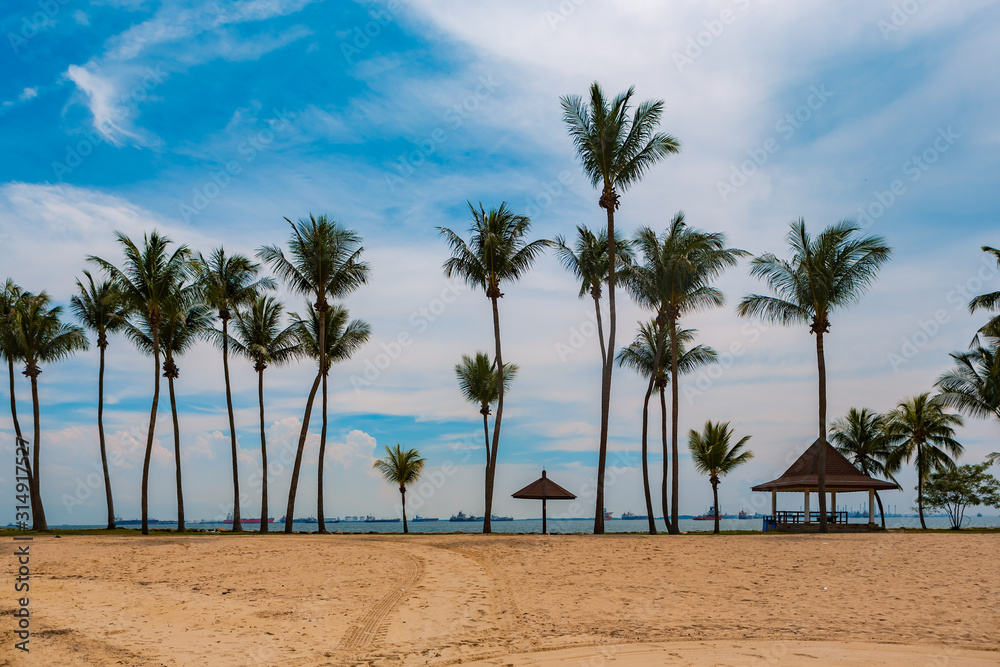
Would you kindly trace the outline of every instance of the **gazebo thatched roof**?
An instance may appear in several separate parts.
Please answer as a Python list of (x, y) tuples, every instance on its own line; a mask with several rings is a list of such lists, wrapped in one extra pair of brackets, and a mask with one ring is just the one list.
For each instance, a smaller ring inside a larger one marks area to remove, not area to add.
[(878, 490), (894, 490), (899, 488), (897, 484), (873, 478), (862, 473), (845, 457), (828, 443), (822, 443), (818, 438), (780, 477), (769, 482), (752, 487), (752, 491), (770, 491), (791, 492), (818, 491), (818, 462), (821, 445), (826, 447), (826, 477), (825, 484), (828, 491), (840, 492)]
[(548, 479), (545, 471), (543, 469), (542, 477), (512, 495), (513, 498), (524, 499), (534, 499), (545, 500), (549, 499), (558, 500), (571, 500), (576, 498), (576, 496)]

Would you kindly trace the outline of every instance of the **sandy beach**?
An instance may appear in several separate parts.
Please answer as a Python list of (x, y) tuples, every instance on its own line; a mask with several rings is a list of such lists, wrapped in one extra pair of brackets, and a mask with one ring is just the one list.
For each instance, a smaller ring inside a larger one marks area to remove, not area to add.
[(576, 665), (798, 665), (983, 665), (1000, 663), (1000, 570), (996, 564), (999, 536), (891, 533), (874, 535), (622, 536), (509, 536), (505, 535), (345, 536), (41, 536), (31, 545), (31, 653), (14, 652), (11, 637), (14, 592), (3, 595), (4, 641), (0, 654), (1, 665), (379, 665), (383, 664)]

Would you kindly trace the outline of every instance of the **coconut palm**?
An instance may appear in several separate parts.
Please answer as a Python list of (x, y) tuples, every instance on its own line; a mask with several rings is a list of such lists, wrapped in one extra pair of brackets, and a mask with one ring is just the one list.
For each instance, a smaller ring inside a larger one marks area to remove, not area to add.
[(86, 285), (77, 279), (78, 294), (71, 297), (71, 310), (84, 327), (94, 332), (97, 336), (97, 346), (100, 352), (98, 387), (98, 402), (97, 419), (100, 451), (105, 485), (107, 512), (107, 529), (115, 529), (115, 518), (111, 482), (107, 458), (105, 432), (103, 422), (104, 394), (105, 355), (108, 344), (108, 334), (121, 330), (125, 324), (125, 316), (124, 301), (122, 295), (111, 281), (106, 281), (96, 284), (90, 272), (85, 270)]
[[(663, 111), (663, 100), (649, 100), (639, 103), (632, 114), (631, 100), (635, 90), (631, 87), (611, 100), (607, 99), (599, 84), (595, 81), (590, 88), (589, 103), (576, 94), (561, 97), (563, 118), (585, 173), (593, 185), (602, 189), (598, 204), (607, 214), (607, 257), (618, 257), (614, 215), (620, 204), (619, 194), (640, 181), (653, 165), (670, 155), (680, 152), (680, 144), (674, 137), (656, 131)], [(604, 486), (612, 374), (615, 355), (616, 313), (615, 291), (617, 267), (612, 262), (608, 271), (609, 332), (602, 374), (601, 419), (594, 533), (604, 533)]]
[(956, 366), (940, 376), (936, 384), (940, 392), (939, 397), (943, 404), (975, 418), (991, 418), (1000, 421), (1000, 357), (997, 353), (997, 338), (987, 338), (986, 345), (978, 344), (972, 351), (950, 354)]
[[(179, 377), (179, 369), (175, 360), (199, 340), (210, 336), (213, 308), (202, 302), (203, 295), (198, 285), (186, 285), (182, 283), (177, 285), (175, 293), (165, 300), (161, 308), (162, 315), (159, 327), (159, 343), (163, 357), (163, 375), (168, 381), (168, 394), (170, 403), (174, 441), (176, 494), (177, 498), (177, 531), (185, 531), (185, 517), (183, 496), (179, 425), (174, 381)], [(144, 321), (126, 324), (126, 333), (139, 350), (152, 355), (154, 342), (150, 331)]]
[(405, 499), (406, 487), (415, 484), (418, 480), (423, 470), (426, 459), (420, 457), (419, 451), (415, 449), (410, 449), (404, 452), (398, 443), (393, 447), (386, 446), (386, 457), (373, 463), (373, 467), (381, 473), (387, 482), (398, 485), (401, 496), (404, 533), (408, 533), (408, 528), (405, 507)]
[(228, 361), (228, 323), (238, 309), (252, 302), (264, 289), (273, 289), (277, 286), (272, 278), (258, 278), (260, 266), (243, 255), (227, 255), (222, 246), (213, 251), (208, 259), (199, 254), (195, 263), (204, 297), (209, 306), (218, 312), (218, 316), (222, 324), (222, 335), (217, 338), (222, 350), (224, 376), (231, 446), (234, 496), (233, 523), (232, 528), (234, 532), (242, 532), (238, 466), (238, 446), (235, 426)]
[[(656, 327), (667, 329), (668, 335), (661, 341), (670, 343), (672, 404), (671, 408), (671, 451), (674, 462), (671, 478), (671, 515), (666, 527), (671, 534), (679, 533), (678, 513), (679, 497), (678, 435), (679, 423), (679, 338), (676, 333), (680, 316), (708, 307), (724, 305), (724, 295), (710, 283), (747, 253), (742, 250), (726, 247), (726, 236), (721, 233), (710, 233), (687, 227), (683, 213), (678, 213), (672, 219), (666, 231), (661, 236), (648, 227), (639, 228), (633, 244), (641, 251), (643, 261), (630, 268), (626, 284), (630, 293), (639, 304), (654, 311)], [(659, 365), (664, 350), (658, 349), (654, 357), (655, 366)]]
[[(295, 313), (291, 313), (292, 323), (303, 354), (321, 361), (322, 365), (309, 396), (299, 441), (303, 442), (307, 431), (317, 384), (321, 379), (325, 387), (331, 366), (348, 359), (368, 341), (371, 332), (370, 325), (362, 320), (349, 320), (348, 309), (339, 305), (333, 305), (323, 312), (322, 318), (316, 308), (309, 304), (308, 315), (304, 318)], [(318, 465), (318, 504), (317, 515), (319, 532), (326, 533), (323, 490), (325, 449), (328, 419), (327, 391), (323, 391), (322, 400), (322, 423)], [(290, 522), (291, 514), (286, 514), (286, 522)], [(319, 346), (322, 339), (323, 347)]]
[[(885, 416), (865, 408), (859, 409), (851, 407), (845, 417), (832, 423), (830, 431), (830, 440), (837, 451), (847, 457), (862, 474), (869, 476), (886, 476), (892, 479), (892, 475), (886, 470), (885, 463), (891, 454), (892, 448), (884, 433)], [(883, 506), (879, 493), (875, 490), (874, 494), (878, 505), (883, 530), (886, 526)], [(875, 508), (869, 508), (869, 512), (873, 512)]]
[[(670, 346), (663, 341), (663, 336), (670, 333), (664, 328), (658, 328), (655, 319), (647, 323), (639, 322), (639, 330), (633, 343), (621, 349), (617, 357), (619, 366), (631, 368), (649, 381), (644, 399), (641, 453), (645, 496), (651, 535), (656, 533), (648, 475), (647, 448), (648, 418), (648, 405), (654, 387), (660, 395), (663, 466), (661, 490), (661, 507), (665, 523), (670, 524), (667, 499), (668, 455), (667, 446), (665, 388), (669, 381), (666, 369), (670, 357), (661, 355), (660, 364), (656, 367), (656, 351), (658, 346), (661, 351)], [(709, 346), (698, 345), (686, 350), (687, 345), (693, 341), (696, 331), (692, 329), (681, 329), (676, 332), (679, 339), (678, 351), (680, 358), (678, 365), (679, 373), (684, 374), (715, 361), (718, 353)]]
[(96, 256), (89, 256), (88, 260), (94, 262), (103, 269), (123, 297), (126, 309), (141, 319), (153, 338), (154, 376), (154, 387), (143, 467), (141, 497), (142, 535), (148, 535), (148, 478), (159, 398), (160, 382), (160, 327), (163, 317), (162, 308), (175, 293), (177, 286), (191, 273), (190, 258), (191, 252), (184, 244), (169, 252), (171, 240), (155, 231), (144, 236), (142, 249), (121, 232), (116, 232), (116, 238), (123, 247), (125, 262), (122, 269)]
[(259, 532), (268, 533), (268, 467), (265, 428), (263, 371), (270, 365), (279, 366), (303, 355), (303, 348), (297, 337), (297, 326), (292, 324), (282, 329), (281, 325), (283, 310), (282, 305), (271, 296), (259, 296), (246, 310), (238, 311), (234, 324), (234, 332), (230, 344), (234, 352), (251, 361), (258, 376), (258, 390), (262, 469), (262, 488)]
[[(603, 365), (607, 365), (607, 358), (600, 305), (603, 285), (607, 282), (609, 273), (607, 232), (603, 229), (596, 235), (584, 225), (577, 226), (577, 238), (571, 248), (564, 237), (558, 236), (553, 240), (557, 258), (581, 283), (579, 297), (584, 298), (588, 293), (594, 302), (597, 329)], [(618, 258), (616, 271), (620, 271), (635, 261), (629, 240), (619, 237), (614, 241)]]
[(37, 295), (26, 295), (18, 301), (12, 324), (14, 343), (17, 356), (24, 364), (23, 374), (30, 379), (32, 396), (34, 431), (32, 461), (31, 489), (33, 510), (33, 529), (38, 530), (48, 530), (41, 495), (40, 474), (40, 410), (37, 378), (42, 371), (39, 364), (55, 362), (68, 357), (78, 350), (86, 350), (89, 346), (85, 333), (80, 327), (60, 322), (61, 306), (50, 306), (50, 297), (43, 292)]
[[(500, 290), (501, 284), (514, 282), (527, 272), (544, 249), (552, 243), (546, 240), (525, 241), (525, 237), (530, 229), (530, 221), (526, 216), (515, 214), (503, 203), (497, 208), (486, 211), (481, 204), (478, 209), (468, 202), (472, 218), (470, 228), (471, 240), (468, 245), (458, 234), (447, 228), (437, 228), (450, 247), (453, 255), (443, 264), (446, 277), (459, 277), (471, 286), (483, 289), (492, 306), (496, 364), (499, 369), (506, 369), (502, 356), (498, 299), (504, 296)], [(503, 410), (505, 382), (500, 381), (490, 460), (487, 471), (486, 505), (484, 519), (484, 533), (491, 533), (491, 513), (495, 473)]]
[[(830, 226), (813, 239), (806, 230), (804, 220), (800, 219), (791, 223), (787, 239), (791, 252), (791, 260), (782, 260), (770, 252), (752, 259), (750, 275), (764, 280), (774, 295), (747, 295), (740, 303), (737, 313), (784, 325), (807, 323), (815, 336), (818, 370), (819, 440), (827, 442), (827, 398), (824, 335), (829, 332), (830, 318), (834, 312), (856, 302), (875, 280), (879, 269), (890, 258), (891, 250), (880, 236), (857, 236), (860, 229), (853, 221), (844, 221)], [(825, 487), (826, 448), (821, 446), (818, 462), (818, 491), (820, 507), (820, 532), (828, 532)]]
[[(974, 313), (979, 310), (996, 311), (1000, 305), (1000, 291), (996, 291), (974, 297), (969, 304), (969, 309), (970, 313)], [(1000, 336), (1000, 314), (993, 317), (982, 327), (977, 332), (994, 338)], [(989, 246), (982, 246), (982, 251), (993, 256), (994, 260), (1000, 265), (1000, 250)]]
[[(296, 224), (285, 218), (292, 228), (288, 255), (278, 246), (265, 246), (258, 250), (257, 257), (269, 265), (293, 293), (303, 294), (315, 299), (313, 307), (322, 314), (332, 308), (329, 300), (345, 296), (367, 282), (370, 270), (369, 265), (360, 259), (363, 249), (360, 235), (323, 215), (315, 217), (310, 214), (309, 219), (299, 219)], [(286, 516), (285, 533), (291, 533), (295, 498), (308, 425), (304, 421), (293, 467)], [(319, 318), (319, 329), (316, 337), (319, 354), (317, 379), (322, 380), (324, 406), (327, 399), (327, 375), (323, 369), (328, 368), (326, 358), (325, 329), (328, 317)], [(315, 391), (311, 391), (305, 413), (309, 414)], [(321, 513), (318, 518), (321, 531), (325, 531), (324, 517)], [(325, 450), (325, 432), (321, 437), (321, 450)], [(320, 484), (320, 511), (322, 512), (322, 484)]]
[[(15, 387), (15, 363), (21, 363), (13, 328), (14, 316), (19, 305), (19, 301), (24, 298), (26, 293), (8, 277), (0, 293), (0, 356), (7, 362), (9, 381), (9, 393), (11, 414), (18, 446), (24, 442), (17, 415)], [(29, 479), (33, 476), (29, 469), (28, 475)], [(30, 461), (25, 460), (27, 464), (30, 468)]]
[(961, 455), (964, 449), (954, 438), (955, 434), (954, 427), (963, 426), (963, 419), (958, 415), (944, 412), (944, 405), (937, 397), (931, 398), (929, 392), (905, 399), (887, 415), (884, 430), (885, 436), (892, 448), (886, 463), (886, 469), (892, 473), (901, 468), (902, 463), (914, 460), (918, 481), (918, 510), (922, 528), (926, 529), (923, 511), (923, 488), (929, 474), (934, 471), (956, 467), (953, 458)]
[[(460, 363), (454, 367), (459, 386), (466, 400), (478, 406), (483, 419), (486, 460), (486, 477), (484, 489), (489, 489), (490, 462), (494, 459), (491, 449), (488, 417), (491, 413), (490, 406), (496, 404), (499, 398), (499, 379), (501, 374), (497, 372), (496, 366), (485, 352), (477, 352), (474, 357), (463, 355)], [(503, 374), (504, 390), (508, 391), (519, 370), (516, 364), (506, 363)]]
[(733, 433), (728, 422), (714, 424), (707, 420), (702, 433), (690, 429), (688, 436), (688, 444), (696, 470), (701, 473), (709, 475), (713, 491), (714, 507), (714, 533), (718, 535), (720, 513), (718, 495), (720, 478), (754, 457), (751, 451), (740, 451), (752, 436), (744, 436), (734, 445), (730, 446)]

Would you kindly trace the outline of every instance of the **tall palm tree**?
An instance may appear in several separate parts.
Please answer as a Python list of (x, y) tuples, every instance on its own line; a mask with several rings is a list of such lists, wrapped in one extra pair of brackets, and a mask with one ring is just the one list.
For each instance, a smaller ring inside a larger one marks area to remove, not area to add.
[[(10, 408), (18, 449), (24, 441), (17, 416), (14, 363), (21, 363), (17, 343), (14, 334), (14, 317), (20, 301), (30, 295), (26, 293), (8, 277), (0, 293), (0, 357), (6, 360), (8, 369)], [(33, 475), (30, 469), (30, 461), (26, 458), (25, 463), (28, 468), (27, 475), (30, 481)]]
[(155, 231), (144, 236), (142, 249), (121, 232), (116, 232), (116, 238), (123, 247), (125, 262), (122, 269), (99, 257), (89, 256), (88, 260), (99, 265), (123, 296), (126, 308), (142, 320), (153, 337), (154, 375), (154, 387), (143, 467), (141, 496), (142, 534), (148, 536), (148, 478), (159, 398), (160, 382), (160, 327), (163, 317), (162, 308), (176, 291), (177, 286), (190, 274), (190, 250), (184, 244), (169, 252), (171, 240)]
[[(486, 476), (484, 489), (489, 489), (490, 464), (494, 457), (491, 449), (488, 417), (491, 413), (490, 406), (496, 404), (499, 398), (501, 373), (497, 371), (495, 363), (490, 360), (489, 355), (483, 352), (477, 352), (474, 357), (463, 355), (460, 363), (454, 366), (460, 389), (467, 401), (479, 406), (479, 411), (483, 418), (486, 459)], [(508, 391), (519, 370), (517, 364), (505, 363), (503, 375), (504, 391)]]
[[(481, 204), (478, 209), (468, 202), (472, 218), (470, 244), (450, 229), (439, 227), (439, 231), (445, 238), (453, 254), (444, 264), (445, 277), (460, 277), (471, 286), (483, 289), (492, 306), (496, 364), (499, 369), (506, 369), (502, 357), (498, 299), (504, 296), (500, 290), (501, 284), (514, 282), (526, 273), (540, 254), (551, 242), (543, 239), (528, 242), (524, 239), (530, 228), (530, 221), (526, 216), (515, 214), (503, 203), (497, 208), (486, 211)], [(491, 451), (491, 459), (488, 465), (484, 533), (491, 533), (491, 512), (496, 464), (503, 409), (505, 382), (500, 382)]]
[[(969, 304), (969, 311), (973, 314), (979, 310), (995, 311), (1000, 305), (1000, 290), (977, 296), (972, 299)], [(977, 332), (995, 338), (1000, 336), (1000, 315), (995, 315)], [(1000, 265), (1000, 249), (995, 248), (988, 246), (982, 246), (982, 251), (993, 256), (994, 260)]]
[[(303, 294), (315, 299), (314, 308), (320, 313), (326, 313), (331, 307), (330, 300), (345, 296), (367, 282), (370, 271), (369, 265), (360, 259), (364, 249), (357, 233), (322, 215), (317, 218), (310, 214), (309, 219), (299, 219), (296, 224), (285, 218), (292, 228), (288, 255), (278, 246), (265, 246), (258, 250), (257, 257), (269, 265), (293, 293)], [(308, 427), (304, 421), (293, 468), (286, 516), (285, 533), (291, 533), (294, 505), (302, 456)], [(322, 380), (324, 406), (327, 399), (326, 348), (325, 342), (327, 317), (319, 318), (319, 330), (317, 334), (317, 346), (319, 350), (317, 379)], [(311, 409), (311, 404), (315, 393), (313, 389), (307, 402), (307, 416)], [(325, 449), (325, 431), (321, 436), (321, 449)], [(321, 531), (325, 531), (323, 516), (319, 517)], [(322, 512), (322, 486), (320, 486), (320, 511)]]
[(277, 285), (271, 277), (258, 278), (260, 266), (243, 255), (227, 255), (222, 246), (214, 250), (207, 260), (200, 254), (195, 262), (204, 296), (209, 306), (217, 311), (222, 324), (222, 334), (218, 339), (222, 349), (223, 365), (231, 445), (234, 497), (233, 522), (232, 531), (242, 532), (238, 466), (238, 447), (232, 401), (228, 359), (228, 323), (238, 309), (252, 302), (264, 289), (274, 289)]
[[(603, 286), (608, 280), (609, 272), (607, 232), (603, 229), (596, 235), (584, 225), (577, 226), (577, 238), (571, 247), (563, 236), (558, 236), (553, 240), (558, 260), (581, 282), (579, 297), (584, 298), (588, 293), (594, 301), (597, 328), (603, 365), (607, 365), (607, 357), (600, 304)], [(630, 241), (619, 236), (614, 242), (618, 259), (616, 271), (628, 266), (635, 260)]]
[(393, 447), (386, 446), (386, 457), (373, 463), (373, 467), (381, 472), (386, 481), (392, 484), (398, 484), (401, 495), (403, 522), (403, 532), (408, 534), (408, 529), (405, 506), (405, 499), (406, 487), (417, 482), (423, 470), (426, 460), (421, 457), (417, 449), (410, 449), (404, 452), (398, 443)]
[(950, 354), (955, 364), (954, 368), (941, 375), (936, 384), (940, 391), (939, 398), (943, 404), (975, 418), (990, 418), (1000, 421), (1000, 357), (997, 353), (998, 338), (987, 338), (986, 345), (978, 344), (974, 349), (967, 352)]
[(106, 280), (96, 285), (90, 272), (85, 270), (86, 285), (77, 279), (78, 293), (71, 297), (71, 309), (83, 326), (97, 334), (97, 346), (100, 352), (97, 419), (100, 451), (105, 485), (107, 512), (107, 530), (115, 529), (115, 518), (111, 482), (107, 458), (105, 434), (103, 422), (104, 396), (105, 355), (108, 344), (108, 334), (119, 331), (124, 327), (126, 314), (122, 295), (111, 281)]
[[(348, 359), (369, 340), (371, 329), (367, 322), (357, 319), (349, 321), (348, 309), (339, 305), (334, 305), (325, 310), (321, 319), (319, 311), (310, 304), (308, 314), (304, 319), (295, 313), (291, 314), (297, 338), (301, 345), (302, 353), (314, 359), (321, 360), (322, 365), (309, 397), (299, 442), (304, 442), (317, 383), (322, 379), (324, 387), (332, 365)], [(319, 532), (325, 533), (324, 494), (324, 474), (325, 448), (328, 420), (327, 394), (324, 390), (322, 398), (322, 423), (318, 465), (318, 501), (317, 515)], [(291, 518), (291, 512), (285, 516), (287, 523)], [(319, 345), (323, 339), (323, 348)]]
[[(679, 416), (679, 338), (676, 333), (679, 319), (682, 315), (708, 307), (723, 305), (725, 300), (721, 291), (711, 285), (713, 280), (747, 254), (744, 250), (726, 247), (726, 236), (721, 233), (710, 233), (687, 227), (683, 213), (678, 213), (672, 219), (666, 231), (661, 235), (646, 227), (638, 229), (634, 243), (642, 253), (642, 262), (629, 269), (627, 288), (638, 303), (654, 311), (656, 326), (669, 332), (664, 342), (670, 342), (672, 404), (671, 428), (672, 456), (674, 463), (671, 482), (671, 516), (666, 527), (671, 534), (678, 534), (679, 490), (678, 442)], [(657, 367), (662, 357), (662, 345), (653, 357)]]
[(923, 488), (928, 475), (933, 471), (956, 467), (952, 457), (960, 456), (965, 448), (954, 439), (954, 427), (964, 425), (960, 415), (946, 413), (940, 400), (930, 397), (928, 392), (905, 399), (887, 415), (884, 433), (893, 448), (886, 463), (886, 469), (891, 472), (898, 470), (904, 462), (914, 460), (917, 472), (918, 510), (922, 528), (926, 529), (923, 511)]
[[(665, 523), (671, 524), (667, 494), (668, 462), (665, 391), (669, 378), (665, 370), (670, 358), (661, 355), (659, 366), (656, 365), (656, 352), (658, 345), (661, 352), (666, 346), (662, 336), (670, 334), (665, 328), (657, 327), (655, 319), (647, 323), (639, 322), (639, 330), (633, 343), (621, 349), (617, 357), (619, 366), (631, 368), (649, 381), (644, 399), (641, 453), (645, 496), (651, 535), (656, 532), (648, 475), (647, 448), (648, 420), (648, 405), (654, 387), (660, 395), (663, 466), (661, 490), (661, 507)], [(698, 345), (686, 350), (687, 345), (693, 341), (696, 331), (692, 329), (681, 329), (676, 332), (679, 339), (678, 350), (680, 357), (678, 365), (679, 373), (684, 374), (704, 365), (715, 362), (718, 353), (709, 346)]]
[[(826, 370), (824, 335), (829, 332), (831, 314), (857, 301), (875, 280), (879, 269), (890, 258), (891, 250), (880, 236), (857, 236), (860, 229), (856, 223), (846, 220), (830, 226), (813, 239), (806, 230), (804, 220), (800, 219), (791, 223), (787, 239), (791, 252), (791, 260), (782, 260), (770, 252), (752, 259), (750, 275), (764, 280), (775, 296), (751, 294), (743, 298), (738, 308), (738, 314), (785, 325), (807, 323), (816, 338), (819, 404), (818, 427), (820, 441), (827, 442), (827, 408)], [(820, 508), (820, 532), (828, 532), (826, 508), (825, 482), (826, 449), (821, 446), (818, 462), (818, 491)]]
[[(861, 473), (870, 476), (886, 476), (892, 479), (892, 475), (887, 470), (885, 464), (893, 450), (884, 433), (886, 419), (884, 415), (865, 408), (859, 409), (851, 407), (846, 416), (834, 422), (830, 430), (830, 439), (837, 451), (847, 457)], [(886, 526), (883, 505), (879, 494), (876, 490), (874, 494), (878, 505), (883, 530)], [(875, 508), (869, 508), (869, 512), (873, 512)]]
[(690, 429), (688, 436), (688, 444), (696, 470), (701, 473), (709, 475), (713, 491), (714, 507), (714, 534), (719, 534), (720, 513), (718, 494), (719, 477), (727, 474), (737, 467), (753, 458), (753, 453), (749, 451), (740, 451), (752, 436), (744, 436), (734, 445), (730, 446), (733, 433), (729, 426), (729, 422), (714, 424), (707, 420), (702, 433)]
[[(632, 114), (631, 100), (635, 89), (631, 87), (609, 101), (598, 83), (594, 82), (590, 88), (589, 103), (576, 94), (561, 97), (563, 118), (585, 173), (593, 185), (602, 189), (598, 204), (607, 214), (607, 257), (618, 257), (614, 215), (620, 204), (619, 194), (640, 181), (653, 165), (670, 155), (680, 152), (680, 144), (674, 137), (657, 131), (664, 105), (663, 100), (649, 100), (639, 103)], [(612, 374), (615, 354), (616, 314), (615, 292), (617, 267), (612, 262), (608, 271), (609, 332), (602, 374), (601, 422), (594, 533), (604, 533), (604, 487)]]
[(283, 329), (281, 325), (283, 310), (282, 305), (271, 296), (260, 296), (245, 310), (237, 312), (233, 337), (230, 343), (234, 352), (251, 361), (258, 376), (258, 390), (262, 467), (262, 488), (259, 532), (268, 533), (268, 470), (264, 408), (263, 377), (264, 370), (270, 365), (280, 366), (303, 355), (303, 348), (297, 337), (297, 328), (293, 323)]
[(86, 350), (89, 346), (85, 333), (80, 327), (60, 322), (61, 306), (50, 306), (50, 299), (46, 292), (20, 299), (14, 314), (13, 333), (18, 357), (25, 365), (23, 374), (30, 379), (32, 396), (34, 431), (31, 489), (33, 504), (33, 526), (35, 530), (48, 530), (42, 502), (40, 480), (40, 412), (37, 377), (42, 372), (39, 364), (55, 362), (70, 356), (77, 350)]
[[(159, 327), (159, 342), (164, 359), (162, 376), (167, 378), (174, 440), (176, 494), (177, 498), (177, 529), (179, 533), (185, 531), (185, 517), (183, 496), (179, 425), (174, 382), (179, 376), (179, 369), (175, 359), (189, 349), (197, 340), (208, 337), (212, 329), (212, 308), (202, 301), (202, 294), (198, 285), (178, 284), (176, 292), (165, 301), (161, 309), (162, 316)], [(138, 348), (147, 354), (153, 354), (153, 338), (144, 321), (127, 324), (126, 333)]]

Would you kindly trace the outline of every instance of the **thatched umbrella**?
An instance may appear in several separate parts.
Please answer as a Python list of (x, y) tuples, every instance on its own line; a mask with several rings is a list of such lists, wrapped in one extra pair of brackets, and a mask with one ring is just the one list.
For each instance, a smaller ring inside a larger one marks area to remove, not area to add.
[(549, 499), (558, 500), (571, 500), (576, 499), (576, 496), (550, 480), (547, 476), (546, 472), (543, 468), (542, 477), (512, 495), (513, 498), (526, 499), (538, 499), (542, 500), (542, 535), (547, 533), (546, 527), (547, 515), (546, 501)]

